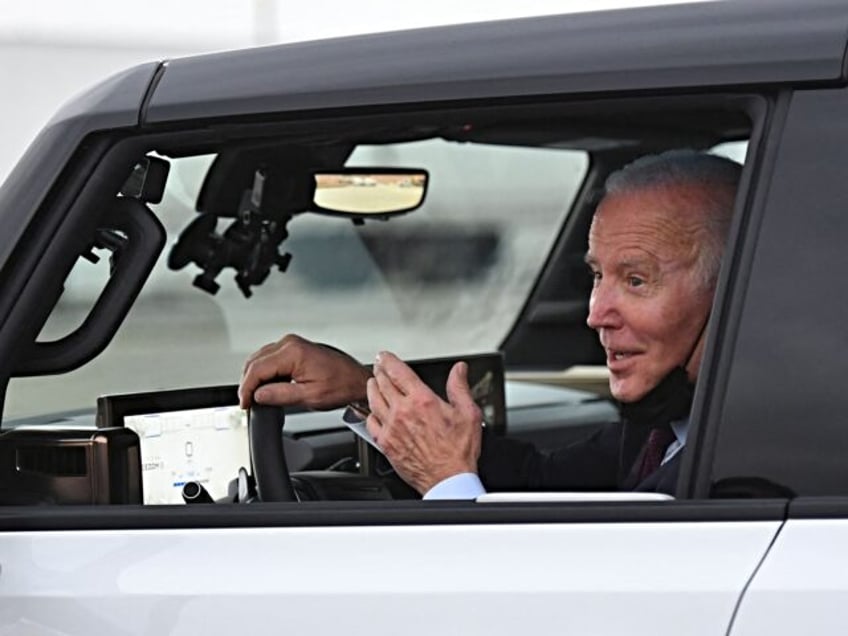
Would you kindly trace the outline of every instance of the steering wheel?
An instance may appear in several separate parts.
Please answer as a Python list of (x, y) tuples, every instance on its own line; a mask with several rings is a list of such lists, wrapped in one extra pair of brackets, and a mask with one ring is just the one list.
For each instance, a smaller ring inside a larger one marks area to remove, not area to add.
[(255, 404), (250, 407), (248, 418), (248, 431), (250, 451), (258, 497), (261, 502), (289, 502), (297, 500), (291, 481), (284, 451), (282, 433), (285, 421), (285, 413), (282, 407)]

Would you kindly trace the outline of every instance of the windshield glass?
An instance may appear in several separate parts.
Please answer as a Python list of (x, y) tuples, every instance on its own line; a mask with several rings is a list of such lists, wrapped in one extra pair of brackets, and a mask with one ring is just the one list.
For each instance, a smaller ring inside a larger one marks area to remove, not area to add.
[[(346, 164), (352, 167), (373, 166), (426, 169), (430, 174), (426, 201), (419, 210), (387, 221), (371, 220), (358, 226), (349, 219), (308, 214), (297, 215), (288, 225), (289, 237), (281, 247), (293, 257), (285, 274), (274, 270), (246, 299), (233, 281), (233, 270), (224, 270), (217, 280), (221, 289), (214, 295), (191, 285), (199, 270), (192, 265), (176, 272), (167, 267), (168, 252), (185, 226), (196, 216), (195, 203), (204, 176), (214, 157), (210, 155), (173, 159), (163, 202), (152, 207), (168, 231), (168, 243), (132, 310), (106, 351), (84, 367), (64, 375), (60, 390), (49, 378), (12, 379), (6, 399), (6, 419), (94, 406), (98, 395), (237, 382), (246, 356), (289, 331), (342, 348), (366, 362), (379, 350), (391, 350), (408, 359), (496, 350), (512, 327), (547, 257), (588, 168), (588, 155), (578, 151), (428, 140), (415, 142), (357, 147)], [(52, 341), (79, 326), (108, 278), (108, 258), (95, 265), (80, 259), (66, 282), (65, 291), (39, 339)]]

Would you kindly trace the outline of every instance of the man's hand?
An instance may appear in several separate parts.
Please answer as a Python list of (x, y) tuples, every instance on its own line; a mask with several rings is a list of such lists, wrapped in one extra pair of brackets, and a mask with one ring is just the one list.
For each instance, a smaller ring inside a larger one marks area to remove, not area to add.
[(459, 362), (452, 367), (446, 386), (448, 402), (443, 401), (424, 384), (412, 369), (391, 353), (380, 353), (374, 368), (374, 377), (368, 380), (367, 391), (371, 413), (366, 422), (368, 430), (400, 477), (422, 494), (444, 479), (465, 472), (476, 473), (480, 451), (482, 414), (472, 397), (467, 378), (468, 364)]
[[(248, 408), (253, 402), (278, 406), (299, 405), (314, 409), (330, 409), (339, 407), (351, 402), (364, 399), (366, 392), (366, 382), (370, 375), (367, 369), (350, 356), (336, 349), (309, 341), (296, 335), (286, 335), (280, 341), (266, 345), (249, 357), (245, 364), (238, 393), (241, 407)], [(267, 384), (258, 389), (262, 383), (277, 377), (289, 377), (292, 381)]]

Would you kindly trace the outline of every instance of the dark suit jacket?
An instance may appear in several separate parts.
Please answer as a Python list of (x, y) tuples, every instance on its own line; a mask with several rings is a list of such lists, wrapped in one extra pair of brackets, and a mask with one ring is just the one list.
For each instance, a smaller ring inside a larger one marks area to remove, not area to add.
[(616, 421), (605, 426), (588, 438), (549, 453), (539, 452), (530, 443), (484, 434), (481, 454), (478, 465), (481, 480), (489, 491), (568, 491), (629, 490), (675, 494), (681, 452), (677, 454), (642, 482), (638, 482), (631, 473), (641, 455), (649, 430)]

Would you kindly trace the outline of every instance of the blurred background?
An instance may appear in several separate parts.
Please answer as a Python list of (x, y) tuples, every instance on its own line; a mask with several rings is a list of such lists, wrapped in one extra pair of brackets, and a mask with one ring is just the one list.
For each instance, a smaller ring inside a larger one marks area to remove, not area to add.
[(4, 87), (0, 104), (0, 127), (3, 143), (0, 147), (0, 179), (1, 183), (28, 145), (60, 105), (76, 93), (115, 72), (137, 63), (207, 52), (364, 33), (523, 16), (686, 1), (682, 0), (516, 0), (430, 0), (426, 3), (402, 3), (395, 0), (186, 0), (148, 0), (142, 3), (119, 0), (87, 0), (83, 3), (61, 0), (0, 0), (0, 84)]

